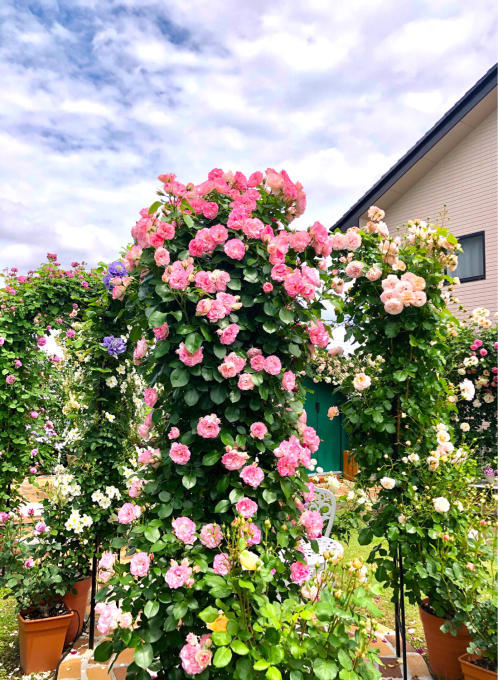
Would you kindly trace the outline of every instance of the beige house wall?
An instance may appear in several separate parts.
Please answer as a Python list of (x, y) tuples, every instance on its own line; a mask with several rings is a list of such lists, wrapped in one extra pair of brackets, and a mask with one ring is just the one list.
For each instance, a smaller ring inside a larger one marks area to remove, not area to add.
[(485, 306), (494, 313), (498, 308), (498, 198), (497, 175), (498, 162), (497, 153), (497, 108), (486, 118), (399, 198), (390, 205), (384, 205), (381, 199), (378, 203), (386, 210), (386, 221), (392, 234), (396, 227), (411, 219), (418, 218), (440, 223), (439, 215), (446, 204), (448, 220), (447, 225), (456, 237), (485, 230), (485, 245), (486, 279), (462, 284), (456, 291), (459, 301), (471, 310), (478, 306)]

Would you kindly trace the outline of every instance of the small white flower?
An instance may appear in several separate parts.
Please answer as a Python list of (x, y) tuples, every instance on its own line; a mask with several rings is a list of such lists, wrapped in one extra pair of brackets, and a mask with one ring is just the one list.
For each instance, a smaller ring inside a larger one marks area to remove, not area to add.
[(479, 535), (478, 531), (475, 529), (470, 529), (467, 535), (468, 539), (473, 540), (475, 540), (474, 541), (478, 539)]
[(460, 391), (462, 398), (467, 401), (471, 401), (474, 397), (475, 393), (475, 388), (473, 383), (469, 379), (464, 379), (459, 385)]
[(494, 396), (490, 393), (486, 393), (483, 397), (484, 402), (490, 404), (488, 403), (492, 403), (494, 400)]
[(411, 453), (408, 457), (411, 463), (419, 461), (419, 455), (416, 453)]
[(106, 383), (108, 387), (112, 388), (116, 387), (118, 383), (116, 377), (114, 376), (112, 376), (106, 379)]
[(398, 521), (402, 526), (406, 525), (407, 519), (405, 515), (404, 514), (400, 514), (398, 517)]
[(389, 490), (393, 489), (396, 483), (397, 482), (393, 479), (389, 477), (385, 477), (381, 478), (380, 483), (383, 488), (387, 490)]
[(462, 422), (460, 425), (460, 429), (464, 432), (468, 432), (470, 429), (470, 425), (466, 422)]

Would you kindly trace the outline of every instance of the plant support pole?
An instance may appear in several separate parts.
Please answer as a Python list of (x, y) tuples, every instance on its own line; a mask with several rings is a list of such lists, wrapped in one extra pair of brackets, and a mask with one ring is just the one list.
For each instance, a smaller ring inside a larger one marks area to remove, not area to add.
[(408, 680), (406, 640), (406, 628), (404, 590), (404, 578), (401, 546), (397, 544), (396, 549), (395, 564), (398, 568), (399, 576), (399, 580), (395, 592), (395, 628), (396, 654), (398, 658), (401, 656), (403, 665), (403, 680)]
[(97, 553), (95, 550), (92, 560), (92, 570), (91, 593), (90, 607), (89, 626), (89, 649), (94, 650), (94, 640), (95, 618), (95, 597), (96, 593), (97, 571)]

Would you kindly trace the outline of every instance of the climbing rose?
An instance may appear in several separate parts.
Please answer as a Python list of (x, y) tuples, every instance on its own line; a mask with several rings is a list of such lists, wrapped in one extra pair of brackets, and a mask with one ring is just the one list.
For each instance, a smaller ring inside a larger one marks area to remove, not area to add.
[(239, 376), (238, 383), (238, 388), (241, 390), (252, 390), (254, 387), (254, 383), (251, 374), (247, 373), (244, 373)]
[(207, 644), (209, 644), (210, 636), (206, 635), (202, 637), (199, 644), (198, 637), (190, 633), (187, 637), (187, 643), (181, 648), (180, 655), (183, 670), (189, 675), (196, 675), (202, 673), (206, 667), (210, 665), (212, 656), (212, 652), (207, 648)]
[(192, 576), (192, 569), (189, 565), (189, 561), (185, 558), (179, 563), (174, 560), (171, 560), (171, 565), (164, 578), (170, 588), (175, 589), (185, 586), (190, 587), (194, 584), (194, 580)]
[(433, 499), (434, 508), (436, 512), (443, 513), (448, 512), (450, 508), (450, 504), (448, 500), (444, 497), (440, 497)]
[(219, 418), (214, 414), (207, 415), (209, 416), (200, 417), (197, 426), (197, 432), (201, 437), (206, 438), (215, 438), (219, 434), (220, 430), (219, 423), (221, 422)]
[(136, 347), (133, 353), (133, 363), (138, 366), (141, 362), (141, 360), (145, 355), (147, 351), (147, 342), (143, 336), (137, 343)]
[(150, 558), (148, 554), (144, 552), (140, 552), (132, 556), (130, 563), (130, 573), (135, 576), (140, 577), (146, 576), (149, 570), (150, 564)]
[(213, 562), (213, 569), (215, 573), (219, 575), (224, 576), (228, 574), (230, 570), (230, 564), (229, 557), (227, 553), (220, 553), (215, 556)]
[(7, 375), (6, 379), (6, 383), (9, 385), (12, 385), (16, 380), (16, 376), (12, 375)]
[(203, 351), (202, 346), (197, 350), (195, 352), (191, 353), (187, 350), (185, 345), (182, 341), (176, 351), (178, 354), (181, 361), (187, 366), (192, 367), (202, 362), (203, 360)]
[(169, 453), (170, 458), (176, 463), (182, 465), (186, 464), (190, 460), (191, 454), (190, 450), (186, 445), (176, 442), (174, 442), (171, 446)]
[(260, 485), (263, 480), (265, 475), (263, 471), (260, 467), (255, 464), (250, 465), (245, 467), (240, 471), (240, 476), (244, 482), (254, 488), (256, 488)]
[(282, 368), (280, 359), (274, 355), (269, 355), (265, 360), (264, 371), (271, 375), (278, 375)]
[(145, 404), (149, 407), (153, 408), (158, 399), (157, 391), (153, 388), (147, 388), (144, 392), (144, 398)]
[(250, 518), (256, 513), (258, 509), (258, 505), (252, 500), (250, 498), (244, 497), (237, 502), (236, 507), (237, 512), (241, 515), (246, 519)]
[(223, 536), (220, 527), (216, 524), (210, 523), (202, 527), (200, 533), (200, 540), (203, 545), (209, 548), (215, 548), (221, 543)]
[(177, 439), (180, 435), (180, 432), (178, 428), (176, 427), (172, 427), (169, 432), (168, 434), (168, 438), (171, 440)]
[(318, 320), (309, 326), (308, 331), (311, 343), (314, 345), (324, 348), (329, 344), (330, 338), (328, 333), (323, 323), (319, 320)]
[(272, 284), (269, 282), (265, 282), (263, 285), (263, 290), (265, 293), (269, 293), (273, 291), (273, 284)]
[(226, 345), (232, 344), (235, 340), (240, 329), (237, 324), (233, 323), (224, 329), (220, 329), (216, 332), (219, 335), (220, 343)]
[(322, 534), (323, 524), (323, 519), (321, 515), (318, 511), (305, 510), (300, 516), (299, 520), (301, 524), (305, 529), (307, 534), (307, 537), (311, 540), (319, 538)]
[(393, 479), (389, 477), (384, 477), (380, 479), (380, 483), (383, 488), (387, 490), (389, 490), (393, 489), (396, 483), (397, 482)]
[(356, 374), (353, 380), (353, 384), (356, 390), (362, 391), (366, 389), (371, 385), (371, 378), (362, 372), (357, 374)]
[(283, 388), (287, 391), (291, 391), (293, 390), (295, 386), (296, 378), (295, 374), (291, 371), (286, 371), (283, 375), (282, 380), (282, 384)]
[(311, 577), (310, 568), (305, 564), (301, 562), (297, 561), (291, 565), (290, 570), (290, 577), (293, 582), (301, 585)]
[(223, 455), (221, 460), (223, 464), (228, 470), (233, 471), (241, 468), (249, 457), (247, 453), (239, 451), (232, 449), (229, 445), (225, 448), (227, 452)]
[(140, 517), (141, 513), (141, 508), (138, 506), (131, 503), (126, 503), (118, 510), (118, 519), (119, 523), (124, 524), (129, 524)]
[(250, 425), (250, 432), (252, 437), (257, 439), (262, 440), (266, 434), (267, 434), (268, 430), (264, 423), (258, 421)]
[(167, 323), (165, 322), (160, 326), (153, 329), (153, 331), (154, 335), (157, 340), (163, 340), (167, 338), (169, 334), (169, 327)]
[(172, 521), (172, 524), (176, 537), (184, 543), (184, 544), (191, 545), (195, 542), (196, 538), (195, 534), (196, 526), (194, 522), (187, 517), (180, 517)]
[(227, 241), (224, 245), (224, 250), (227, 256), (233, 259), (242, 260), (245, 254), (245, 247), (243, 242), (239, 239), (234, 238)]

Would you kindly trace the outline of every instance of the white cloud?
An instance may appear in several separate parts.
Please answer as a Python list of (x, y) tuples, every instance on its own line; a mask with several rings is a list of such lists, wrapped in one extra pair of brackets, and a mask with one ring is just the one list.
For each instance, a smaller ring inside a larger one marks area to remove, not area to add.
[(111, 4), (90, 0), (43, 0), (35, 13), (10, 0), (0, 6), (3, 33), (0, 39), (0, 113), (2, 161), (0, 168), (0, 240), (2, 244), (0, 265), (35, 266), (48, 250), (59, 253), (62, 261), (112, 259), (126, 241), (140, 209), (154, 200), (157, 174), (173, 170), (182, 181), (202, 181), (213, 166), (249, 172), (270, 166), (287, 169), (292, 178), (302, 180), (308, 195), (308, 211), (300, 221), (303, 226), (316, 219), (330, 225), (469, 88), (494, 60), (493, 33), (494, 10), (488, 0), (476, 0), (471, 8), (460, 8), (450, 0), (403, 6), (393, 0), (355, 0), (349, 3), (331, 3), (325, 0), (237, 3), (173, 0), (114, 0)]

